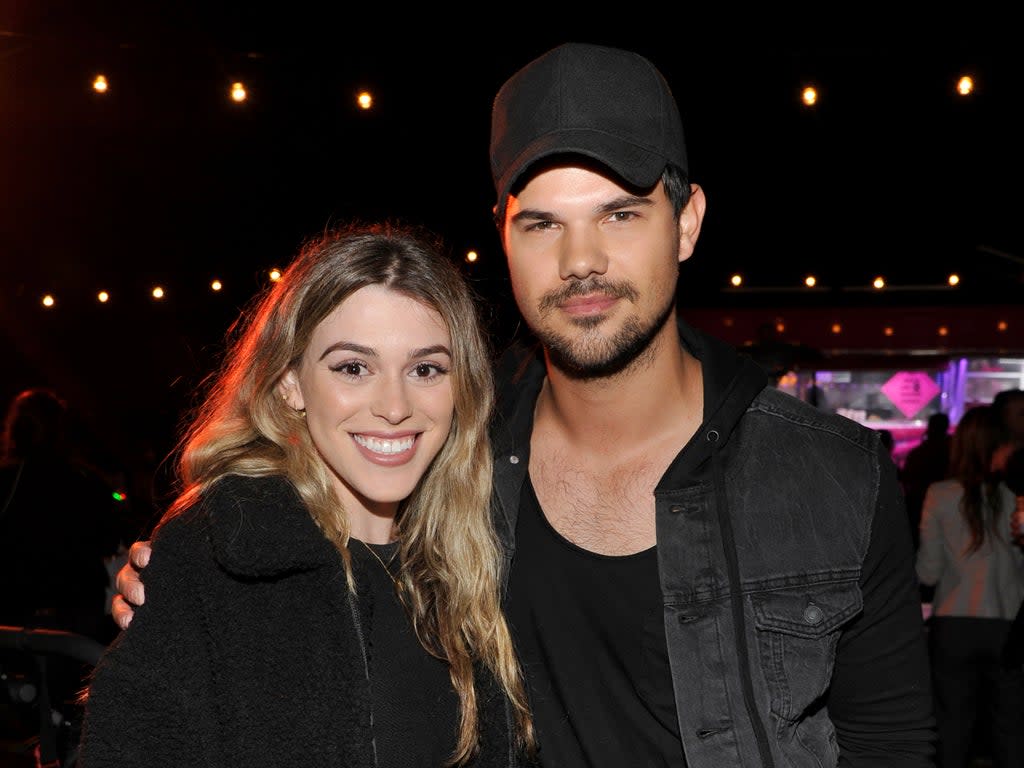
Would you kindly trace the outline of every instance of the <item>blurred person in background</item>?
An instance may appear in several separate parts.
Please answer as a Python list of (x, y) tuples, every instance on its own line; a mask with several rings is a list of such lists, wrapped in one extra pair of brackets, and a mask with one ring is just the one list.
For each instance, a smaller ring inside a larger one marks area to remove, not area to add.
[[(999, 392), (991, 402), (1002, 432), (994, 461), (996, 470), (1016, 497), (1016, 512), (1014, 516), (1013, 531), (1016, 543), (1024, 548), (1024, 390), (1017, 388)], [(1004, 662), (1011, 667), (1024, 666), (1024, 601), (1023, 599), (1013, 624), (1006, 648)]]
[(987, 739), (995, 768), (1019, 768), (1024, 762), (1021, 733), (1024, 710), (1024, 679), (1020, 668), (1008, 669), (1002, 660), (1012, 623), (1024, 597), (1024, 554), (1012, 539), (1011, 519), (1015, 504), (1014, 494), (1000, 479), (992, 465), (1001, 432), (991, 406), (969, 408), (956, 427), (951, 446), (950, 478), (930, 484), (923, 505), (916, 569), (921, 583), (935, 587), (929, 635), (930, 656), (939, 737), (938, 756), (941, 768), (964, 768), (971, 757), (973, 735), (981, 714), (990, 727)]
[[(1015, 449), (1007, 458), (1003, 468), (1005, 484), (1015, 496), (1015, 507), (1012, 518), (1011, 528), (1014, 540), (1018, 547), (1024, 547), (1024, 445)], [(1004, 664), (1010, 668), (1021, 668), (1024, 664), (1024, 598), (1017, 612), (1004, 651)]]
[(879, 434), (880, 440), (889, 453), (892, 458), (895, 447), (895, 440), (892, 430), (881, 428), (876, 430)]
[[(0, 595), (0, 624), (64, 630), (82, 634), (106, 644), (118, 630), (106, 610), (109, 576), (105, 563), (120, 547), (116, 502), (106, 481), (77, 458), (69, 404), (54, 391), (46, 388), (31, 388), (14, 396), (5, 413), (0, 475), (0, 582), (6, 586)], [(45, 557), (47, 568), (37, 566)]]
[(950, 456), (951, 439), (949, 434), (950, 420), (948, 414), (940, 411), (930, 415), (925, 432), (920, 443), (910, 450), (907, 454), (900, 473), (900, 478), (904, 493), (907, 513), (915, 549), (919, 546), (919, 536), (921, 513), (926, 493), (930, 484), (948, 477)]
[[(70, 405), (53, 390), (41, 387), (24, 390), (13, 397), (5, 410), (0, 457), (0, 626), (72, 632), (105, 645), (118, 630), (107, 610), (111, 594), (108, 567), (119, 547), (116, 502), (104, 479), (79, 457), (89, 452), (82, 443)], [(12, 687), (0, 692), (0, 739), (19, 743), (37, 734), (43, 706), (49, 709), (52, 721), (64, 727), (79, 718), (75, 698), (91, 667), (59, 653), (38, 659), (22, 650), (0, 650), (0, 679)]]
[(1024, 447), (1024, 390), (1016, 388), (1002, 391), (996, 394), (992, 402), (992, 406), (1000, 431), (999, 441), (994, 460), (997, 472), (1003, 473), (1009, 456), (1017, 449)]

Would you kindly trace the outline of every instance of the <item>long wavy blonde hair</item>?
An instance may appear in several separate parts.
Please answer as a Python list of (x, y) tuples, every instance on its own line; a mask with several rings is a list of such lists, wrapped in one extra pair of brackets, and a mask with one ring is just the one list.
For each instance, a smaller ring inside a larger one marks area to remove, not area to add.
[(315, 450), (302, 415), (283, 402), (277, 388), (284, 373), (298, 365), (317, 325), (357, 289), (378, 284), (415, 300), (439, 313), (451, 337), (454, 418), (449, 436), (412, 495), (400, 504), (396, 519), (400, 550), (399, 593), (420, 642), (432, 654), (447, 661), (461, 707), (460, 734), (450, 764), (463, 765), (479, 751), (477, 699), (473, 678), (473, 661), (482, 661), (496, 677), (514, 708), (519, 745), (532, 753), (535, 743), (523, 682), (499, 599), (499, 547), (488, 515), (493, 471), (488, 426), (493, 404), (491, 351), (482, 331), (474, 295), (435, 235), (419, 228), (387, 223), (352, 224), (307, 242), (279, 280), (256, 298), (231, 329), (223, 365), (204, 382), (205, 396), (183, 434), (178, 450), (177, 471), (180, 493), (160, 523), (192, 506), (206, 489), (225, 475), (284, 475), (295, 486), (317, 524), (342, 555), (350, 589), (355, 589), (349, 552), (350, 522), (331, 484), (328, 468)]

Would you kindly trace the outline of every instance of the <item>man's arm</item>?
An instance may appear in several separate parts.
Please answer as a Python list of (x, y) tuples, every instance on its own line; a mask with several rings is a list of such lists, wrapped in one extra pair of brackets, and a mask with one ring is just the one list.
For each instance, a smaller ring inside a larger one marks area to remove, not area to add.
[(147, 566), (151, 555), (150, 541), (136, 541), (129, 549), (129, 556), (128, 561), (118, 572), (115, 579), (115, 583), (118, 593), (113, 598), (111, 608), (112, 618), (121, 629), (127, 629), (134, 616), (134, 608), (143, 604), (145, 600), (144, 587), (140, 577), (141, 570)]
[(864, 598), (864, 612), (849, 626), (839, 641), (834, 676), (828, 699), (829, 713), (835, 725), (840, 752), (840, 765), (846, 768), (876, 766), (915, 768), (934, 765), (935, 731), (925, 633), (909, 528), (893, 462), (880, 455), (881, 478), (873, 525), (861, 581)]

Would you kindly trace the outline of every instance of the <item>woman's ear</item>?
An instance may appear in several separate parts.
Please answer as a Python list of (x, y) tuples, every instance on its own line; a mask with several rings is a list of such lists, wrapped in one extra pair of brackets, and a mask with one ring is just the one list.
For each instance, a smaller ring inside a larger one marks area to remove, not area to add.
[(302, 396), (301, 387), (294, 369), (289, 369), (282, 377), (276, 388), (279, 395), (288, 406), (295, 410), (300, 412), (305, 410), (304, 400)]

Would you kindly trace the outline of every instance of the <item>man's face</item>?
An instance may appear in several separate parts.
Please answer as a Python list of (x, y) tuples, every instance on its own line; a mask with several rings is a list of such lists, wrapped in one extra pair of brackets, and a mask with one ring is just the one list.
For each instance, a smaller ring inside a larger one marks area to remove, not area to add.
[(690, 207), (677, 219), (661, 184), (644, 196), (629, 192), (609, 178), (585, 167), (567, 166), (546, 170), (531, 178), (518, 194), (509, 196), (503, 236), (515, 298), (523, 318), (544, 345), (552, 364), (574, 378), (598, 378), (618, 373), (644, 353), (673, 314), (679, 262), (691, 255), (695, 234), (680, 232)]

